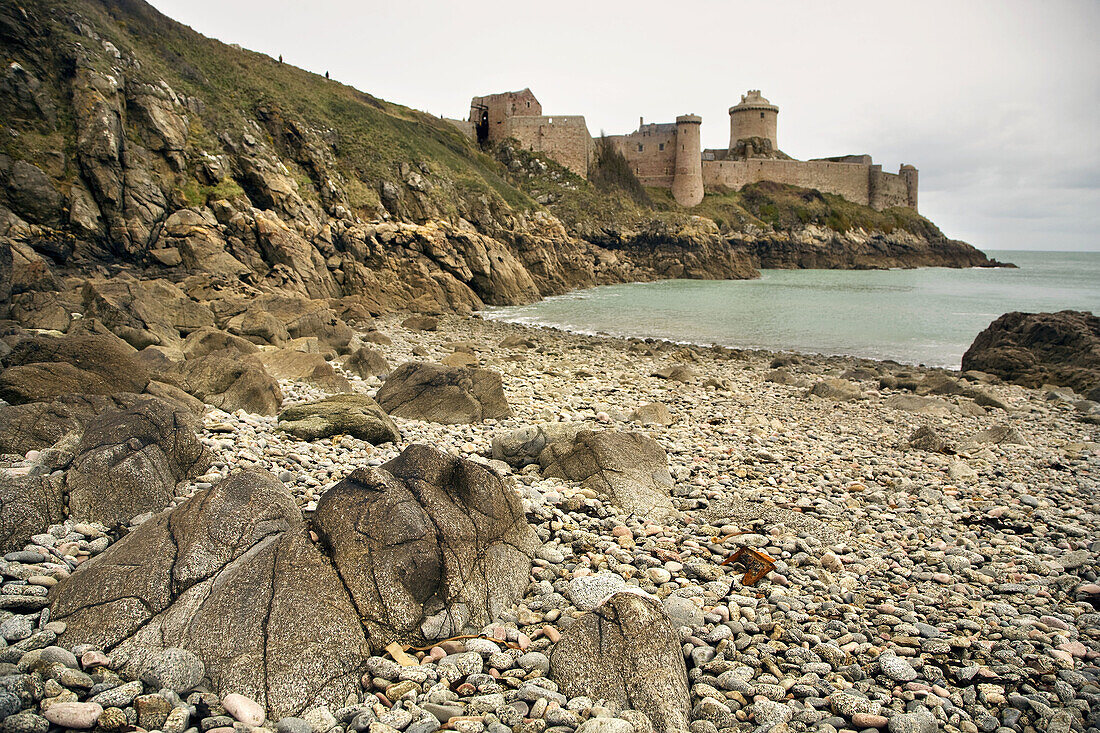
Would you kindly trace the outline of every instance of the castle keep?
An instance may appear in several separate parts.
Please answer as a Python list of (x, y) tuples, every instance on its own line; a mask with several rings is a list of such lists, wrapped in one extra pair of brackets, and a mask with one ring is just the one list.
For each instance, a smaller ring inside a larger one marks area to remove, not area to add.
[[(777, 133), (778, 109), (757, 90), (750, 90), (730, 110), (730, 138), (728, 148), (701, 150), (700, 138), (701, 117), (689, 114), (677, 117), (675, 123), (645, 123), (641, 119), (635, 132), (607, 137), (625, 157), (642, 185), (671, 189), (676, 201), (688, 208), (701, 202), (705, 191), (738, 190), (750, 183), (770, 181), (837, 194), (853, 202), (879, 210), (899, 206), (917, 209), (918, 171), (912, 165), (902, 165), (897, 174), (886, 172), (867, 155), (853, 155), (798, 161), (780, 151)], [(543, 153), (585, 178), (594, 158), (594, 143), (583, 116), (547, 116), (529, 88), (524, 90), (472, 98), (468, 120), (450, 120), (479, 143), (495, 143), (511, 138), (530, 150)]]

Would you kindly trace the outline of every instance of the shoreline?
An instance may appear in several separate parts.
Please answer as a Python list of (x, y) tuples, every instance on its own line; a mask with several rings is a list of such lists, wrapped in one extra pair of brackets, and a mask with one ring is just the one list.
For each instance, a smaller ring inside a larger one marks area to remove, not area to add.
[[(605, 582), (652, 599), (670, 615), (688, 667), (692, 731), (755, 730), (767, 721), (785, 721), (789, 731), (858, 730), (931, 715), (946, 733), (975, 733), (990, 721), (1031, 721), (1020, 730), (1047, 731), (1052, 715), (1076, 711), (1053, 691), (1057, 679), (1080, 705), (1100, 698), (1100, 591), (1095, 573), (1100, 450), (1095, 427), (1078, 422), (1070, 400), (1009, 384), (974, 385), (1002, 407), (980, 407), (972, 396), (881, 386), (884, 378), (930, 385), (945, 372), (852, 357), (804, 356), (584, 335), (455, 315), (439, 316), (437, 331), (412, 330), (394, 313), (373, 323), (392, 343), (373, 345), (393, 368), (408, 360), (436, 361), (455, 353), (471, 354), (480, 366), (500, 372), (513, 417), (455, 426), (394, 417), (401, 441), (374, 446), (346, 435), (306, 442), (278, 430), (276, 418), (211, 409), (198, 436), (214, 455), (210, 469), (181, 486), (170, 508), (242, 469), (269, 470), (311, 522), (320, 496), (359, 467), (380, 466), (416, 443), (491, 468), (516, 490), (541, 544), (521, 602), (480, 631), (497, 641), (448, 642), (438, 653), (417, 652), (417, 677), (403, 676), (390, 660), (374, 658), (355, 698), (315, 701), (297, 715), (351, 725), (351, 712), (375, 705), (372, 720), (416, 720), (428, 704), (469, 718), (464, 731), (485, 733), (502, 720), (531, 731), (527, 718), (570, 731), (613, 717), (622, 733), (653, 733), (634, 712), (569, 693), (551, 665), (556, 642), (584, 617), (583, 588)], [(493, 459), (494, 437), (545, 422), (570, 423), (588, 430), (634, 431), (654, 439), (666, 455), (676, 516), (661, 521), (625, 514), (612, 500), (589, 487)], [(519, 689), (500, 683), (500, 707), (484, 709), (484, 691), (471, 684), (432, 704), (432, 683), (461, 651), (505, 674), (524, 665)], [(719, 564), (740, 544), (775, 557), (776, 568), (755, 586), (742, 586), (741, 572)], [(303, 380), (281, 380), (286, 408), (331, 394)], [(953, 449), (952, 455), (906, 445), (919, 428), (929, 428)], [(354, 393), (375, 395), (384, 380), (345, 373)], [(669, 419), (635, 423), (634, 410), (660, 402)], [(92, 557), (108, 549), (110, 538), (79, 539)], [(535, 678), (551, 705), (520, 696)], [(1038, 695), (1051, 713), (1041, 717), (1025, 700)], [(30, 574), (16, 561), (3, 566), (18, 578)], [(684, 367), (669, 379), (655, 374), (666, 367)], [(72, 526), (54, 533), (72, 538)]]

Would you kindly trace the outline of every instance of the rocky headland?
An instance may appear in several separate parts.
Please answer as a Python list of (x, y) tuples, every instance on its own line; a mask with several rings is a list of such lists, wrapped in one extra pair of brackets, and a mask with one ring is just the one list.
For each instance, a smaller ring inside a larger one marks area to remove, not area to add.
[(62, 320), (80, 280), (129, 273), (140, 279), (167, 279), (194, 300), (209, 299), (211, 291), (245, 294), (272, 292), (315, 298), (359, 297), (375, 315), (408, 307), (425, 312), (468, 312), (487, 304), (518, 304), (583, 286), (663, 278), (750, 278), (762, 267), (834, 267), (995, 266), (971, 246), (948, 239), (932, 223), (907, 208), (878, 212), (814, 191), (761, 183), (740, 192), (716, 193), (689, 213), (656, 189), (637, 201), (620, 189), (596, 186), (548, 160), (505, 144), (484, 153), (445, 121), (393, 104), (264, 56), (207, 39), (137, 0), (117, 3), (50, 0), (0, 8), (0, 40), (10, 61), (0, 76), (0, 295), (23, 326), (44, 327), (28, 313), (50, 312), (51, 325)]

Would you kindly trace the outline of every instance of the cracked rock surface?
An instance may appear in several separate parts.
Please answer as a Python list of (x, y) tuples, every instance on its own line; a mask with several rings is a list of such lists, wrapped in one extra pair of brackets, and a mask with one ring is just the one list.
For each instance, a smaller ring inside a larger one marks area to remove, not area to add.
[(539, 542), (525, 518), (519, 497), (490, 469), (422, 445), (415, 445), (379, 468), (359, 469), (322, 495), (312, 525), (330, 554), (362, 617), (372, 648), (379, 649), (395, 639), (443, 638), (481, 628), (521, 598), (528, 584), (532, 557)]
[(210, 455), (195, 435), (196, 423), (193, 417), (158, 399), (147, 398), (126, 409), (107, 411), (89, 420), (75, 449), (75, 456), (66, 476), (70, 514), (77, 519), (114, 526), (126, 523), (135, 515), (164, 508), (174, 496), (179, 483), (203, 472), (210, 464)]
[(656, 440), (646, 434), (623, 431), (599, 431), (583, 430), (576, 433), (572, 441), (550, 442), (539, 456), (539, 462), (544, 476), (579, 481), (603, 495), (626, 513), (657, 520), (676, 514), (669, 494), (674, 482), (669, 472), (667, 454)]
[(245, 470), (235, 473), (171, 511), (157, 515), (86, 564), (66, 582), (55, 587), (51, 596), (51, 616), (67, 624), (61, 643), (68, 647), (86, 642), (111, 653), (112, 663), (126, 674), (136, 676), (166, 648), (184, 648), (203, 660), (210, 683), (219, 691), (240, 693), (256, 701), (274, 716), (295, 714), (323, 701), (341, 700), (358, 689), (358, 668), (367, 648), (355, 609), (330, 562), (307, 539), (301, 513), (282, 484), (266, 471)]
[(408, 362), (399, 366), (388, 376), (376, 397), (379, 404), (390, 415), (410, 419), (417, 419), (446, 424), (476, 423), (486, 419), (504, 419), (513, 415), (503, 392), (501, 374), (490, 370), (477, 368), (451, 367), (425, 362)]
[(688, 677), (678, 633), (658, 600), (630, 592), (619, 592), (578, 619), (562, 635), (550, 657), (551, 668), (562, 692), (570, 697), (583, 695), (592, 699), (605, 699), (625, 708), (633, 708), (646, 714), (657, 733), (687, 730), (691, 707), (688, 686)]

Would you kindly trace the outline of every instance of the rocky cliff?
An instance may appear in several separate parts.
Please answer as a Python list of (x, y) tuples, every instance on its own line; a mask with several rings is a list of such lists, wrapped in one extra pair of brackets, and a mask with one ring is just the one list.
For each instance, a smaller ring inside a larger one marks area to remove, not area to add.
[[(898, 238), (849, 227), (841, 232), (777, 226), (752, 217), (735, 226), (663, 205), (637, 208), (624, 225), (613, 198), (545, 161), (534, 161), (553, 178), (554, 193), (541, 192), (513, 165), (485, 154), (447, 123), (260, 55), (208, 39), (165, 17), (140, 0), (44, 0), (32, 4), (0, 6), (0, 44), (9, 63), (0, 74), (0, 299), (20, 295), (25, 306), (45, 292), (72, 293), (79, 283), (66, 277), (110, 276), (123, 270), (176, 283), (195, 300), (209, 300), (211, 291), (242, 296), (273, 290), (315, 299), (354, 296), (373, 314), (406, 307), (428, 311), (466, 311), (487, 304), (514, 304), (584, 286), (671, 277), (753, 278), (757, 266), (843, 267), (988, 264), (974, 249), (919, 234)], [(561, 204), (572, 190), (588, 196), (589, 214), (580, 218)]]

